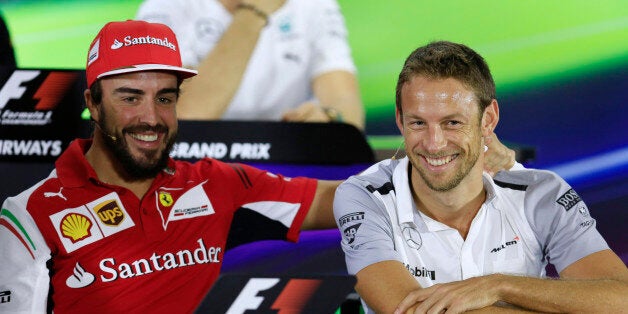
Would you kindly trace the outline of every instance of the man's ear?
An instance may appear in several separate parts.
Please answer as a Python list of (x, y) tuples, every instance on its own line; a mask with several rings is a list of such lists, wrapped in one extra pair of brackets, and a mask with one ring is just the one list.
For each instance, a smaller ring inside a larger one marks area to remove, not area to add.
[(482, 135), (487, 136), (491, 135), (495, 129), (499, 120), (499, 109), (498, 104), (496, 99), (493, 99), (490, 105), (486, 107), (483, 114), (481, 123)]
[(87, 88), (84, 92), (84, 98), (86, 106), (90, 113), (91, 119), (97, 122), (99, 121), (99, 114), (97, 106), (99, 106), (93, 102), (91, 95), (91, 90)]
[(404, 136), (404, 130), (402, 113), (400, 112), (398, 108), (395, 109), (396, 123), (398, 128), (402, 136), (403, 134)]

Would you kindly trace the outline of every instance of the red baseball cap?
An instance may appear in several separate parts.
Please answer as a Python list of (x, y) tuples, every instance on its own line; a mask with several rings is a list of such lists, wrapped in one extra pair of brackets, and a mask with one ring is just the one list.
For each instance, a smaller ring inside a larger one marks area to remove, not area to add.
[(195, 70), (183, 68), (180, 55), (178, 43), (174, 33), (167, 25), (136, 20), (128, 20), (120, 22), (109, 22), (102, 28), (91, 44), (88, 53), (86, 67), (87, 86), (90, 87), (96, 80), (106, 76), (142, 71), (156, 70), (173, 71), (182, 79), (188, 78), (198, 74)]

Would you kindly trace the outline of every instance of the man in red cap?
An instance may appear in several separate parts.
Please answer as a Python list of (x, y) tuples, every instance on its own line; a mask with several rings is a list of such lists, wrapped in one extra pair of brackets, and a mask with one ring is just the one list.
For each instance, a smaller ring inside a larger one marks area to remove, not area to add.
[(176, 105), (181, 82), (197, 72), (182, 67), (177, 40), (168, 26), (140, 21), (108, 22), (90, 45), (86, 70), (89, 89), (85, 91), (85, 101), (96, 126), (92, 140), (75, 140), (56, 162), (56, 168), (50, 176), (26, 191), (4, 203), (0, 217), (0, 250), (3, 256), (0, 265), (0, 312), (42, 312), (52, 308), (55, 313), (132, 312), (192, 312), (218, 277), (228, 232), (235, 210), (244, 206), (278, 222), (286, 240), (296, 241), (302, 228), (334, 228), (331, 201), (337, 182), (300, 178), (287, 178), (247, 166), (206, 159), (194, 164), (171, 160), (168, 154), (177, 133)]

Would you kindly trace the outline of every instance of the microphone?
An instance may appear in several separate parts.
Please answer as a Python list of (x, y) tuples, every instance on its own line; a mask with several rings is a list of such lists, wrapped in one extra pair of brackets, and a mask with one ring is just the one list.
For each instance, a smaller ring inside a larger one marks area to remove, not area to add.
[(100, 131), (102, 133), (106, 136), (110, 138), (111, 140), (115, 142), (117, 141), (117, 137), (110, 134), (104, 130), (105, 129), (101, 127), (100, 122), (92, 119), (95, 123), (96, 126)]

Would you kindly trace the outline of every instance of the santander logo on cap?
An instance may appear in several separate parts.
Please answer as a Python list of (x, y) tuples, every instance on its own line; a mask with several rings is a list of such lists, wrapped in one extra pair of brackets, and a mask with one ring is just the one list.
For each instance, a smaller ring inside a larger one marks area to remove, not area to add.
[(177, 50), (176, 46), (170, 41), (169, 41), (167, 37), (161, 38), (152, 37), (148, 35), (140, 37), (133, 37), (129, 35), (123, 38), (123, 43), (118, 40), (119, 39), (114, 39), (114, 43), (111, 45), (111, 49), (115, 50), (120, 48), (125, 47), (144, 44), (148, 44), (157, 45), (169, 48), (175, 51)]

